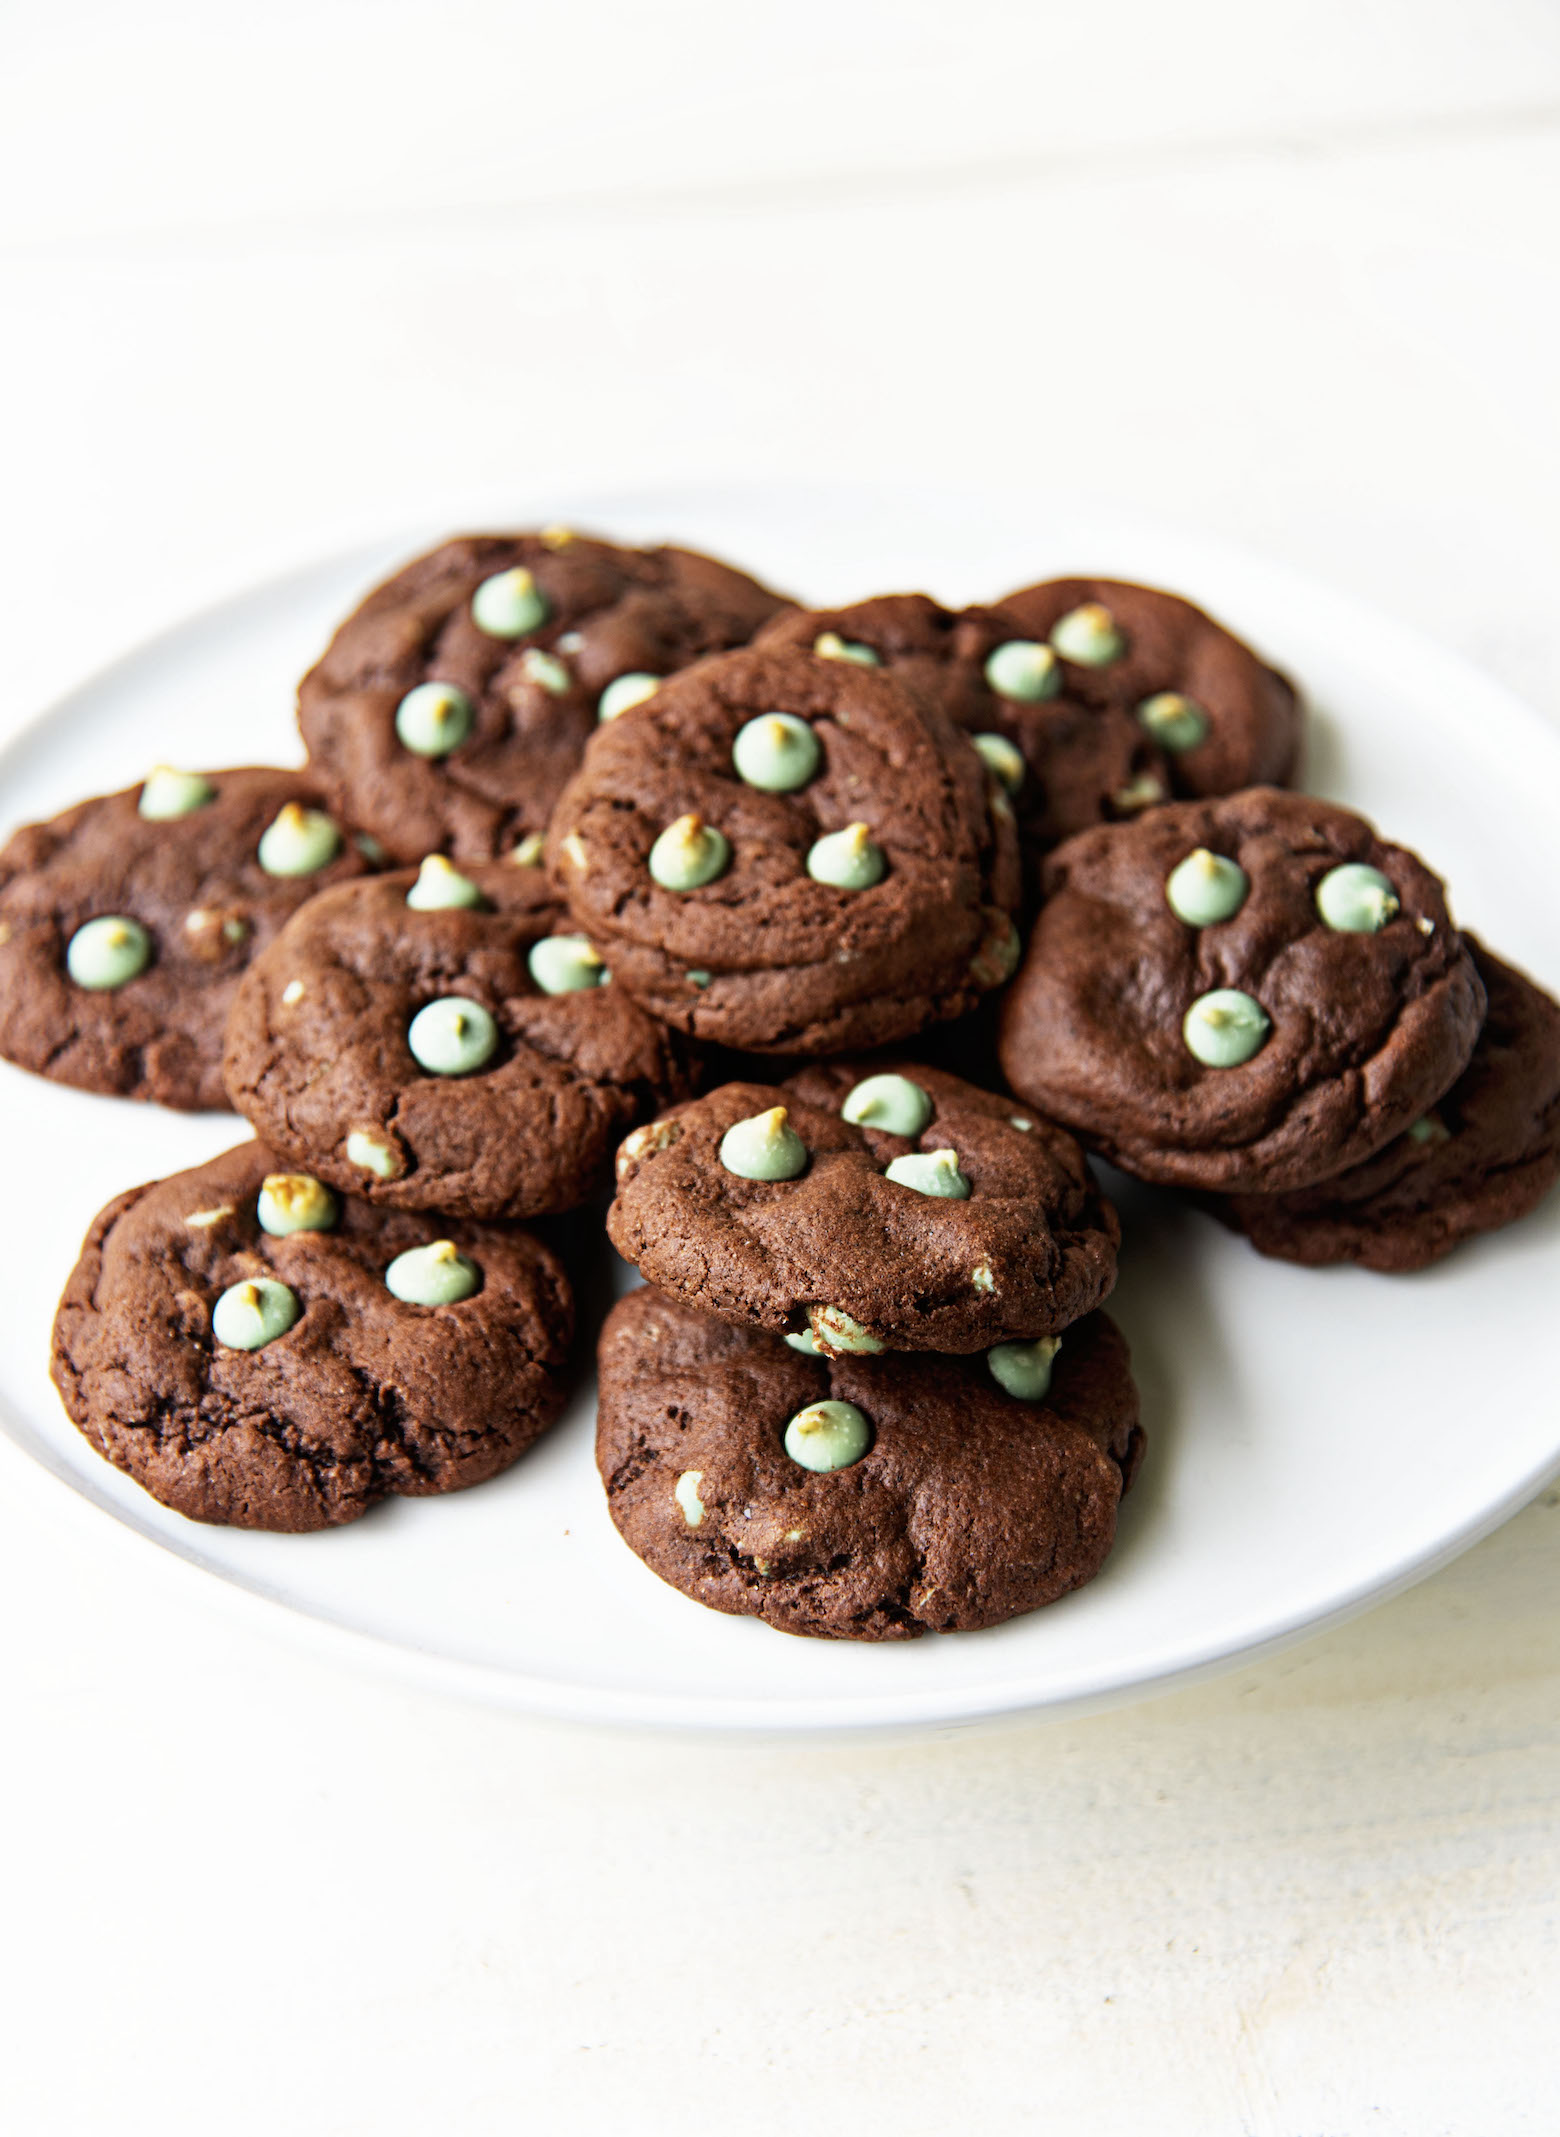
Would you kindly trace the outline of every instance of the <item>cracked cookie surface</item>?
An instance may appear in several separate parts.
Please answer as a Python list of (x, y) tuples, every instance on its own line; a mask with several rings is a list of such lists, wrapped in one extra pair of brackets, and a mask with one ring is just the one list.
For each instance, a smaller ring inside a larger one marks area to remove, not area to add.
[[(570, 925), (539, 868), (498, 861), (466, 870), (482, 907), (415, 910), (406, 903), (417, 872), (397, 871), (321, 896), (301, 912), (248, 974), (230, 1015), (225, 1061), (231, 1101), (265, 1140), (322, 1179), (386, 1207), (452, 1210), (478, 1217), (518, 1217), (569, 1210), (609, 1183), (612, 1151), (633, 1123), (694, 1088), (690, 1050), (611, 982), (548, 994), (532, 975), (531, 951)], [(493, 1019), (491, 1058), (467, 1074), (431, 1073), (412, 1051), (411, 1022), (429, 1003), (455, 1000)]]
[[(564, 1401), (573, 1309), (568, 1284), (554, 1254), (524, 1231), (461, 1224), (449, 1236), (480, 1272), (479, 1288), (458, 1302), (425, 1308), (392, 1295), (384, 1276), (394, 1258), (444, 1237), (445, 1222), (340, 1198), (332, 1228), (271, 1237), (256, 1215), (264, 1179), (287, 1168), (277, 1154), (251, 1142), (204, 1165), (118, 1196), (96, 1218), (57, 1311), (52, 1372), (69, 1415), (96, 1450), (168, 1507), (199, 1521), (295, 1532), (348, 1523), (386, 1495), (429, 1496), (480, 1482), (510, 1465), (555, 1419)], [(212, 1308), (229, 1288), (258, 1280), (288, 1287), (300, 1311), (287, 1331), (256, 1349), (228, 1348), (213, 1335)]]
[[(323, 866), (305, 875), (268, 874), (257, 858), (262, 837), (284, 808), (318, 809), (322, 795), (307, 775), (270, 768), (233, 768), (193, 776), (210, 797), (177, 818), (148, 820), (139, 814), (143, 785), (84, 802), (51, 820), (18, 829), (0, 853), (0, 1054), (22, 1067), (69, 1085), (190, 1110), (228, 1108), (220, 1067), (225, 1019), (242, 975), (298, 908), (322, 889), (363, 873), (368, 865), (349, 837)], [(110, 915), (134, 921), (150, 939), (146, 967), (119, 986), (90, 990), (73, 982), (66, 961), (71, 941), (85, 924)]]
[[(1467, 1065), (1484, 1012), (1484, 989), (1446, 908), (1441, 883), (1408, 849), (1385, 842), (1361, 816), (1320, 800), (1260, 787), (1226, 798), (1157, 808), (1133, 825), (1103, 827), (1066, 842), (1046, 864), (1046, 896), (1021, 969), (1002, 1006), (999, 1051), (1009, 1087), (1126, 1170), (1151, 1181), (1226, 1192), (1306, 1187), (1372, 1155), (1429, 1109)], [(1203, 868), (1226, 872), (1237, 902), (1224, 917), (1193, 925), (1171, 908), (1171, 874), (1201, 854)], [(1380, 889), (1380, 925), (1349, 931), (1327, 922), (1316, 901), (1325, 881), (1358, 874)], [(1215, 1066), (1192, 1049), (1188, 1019), (1213, 1012), (1225, 1035), (1257, 1042), (1246, 1058)]]
[[(634, 549), (561, 530), (457, 537), (409, 563), (372, 592), (345, 622), (299, 688), (299, 721), (313, 771), (350, 821), (377, 837), (392, 860), (411, 861), (440, 850), (462, 861), (495, 858), (546, 826), (554, 803), (598, 723), (603, 692), (625, 675), (667, 676), (707, 653), (742, 644), (783, 603), (753, 578), (713, 558), (674, 547)], [(430, 758), (407, 747), (397, 726), (397, 712), (410, 691), (432, 682), (454, 685), (471, 700), (470, 731), (444, 754)], [(473, 598), (485, 582), (515, 570), (530, 575), (539, 611), (532, 626), (505, 636), (483, 629), (472, 613)]]
[[(601, 1332), (597, 1458), (612, 1518), (628, 1545), (663, 1581), (718, 1612), (757, 1616), (780, 1631), (878, 1642), (994, 1625), (1053, 1601), (1097, 1574), (1113, 1543), (1119, 1502), (1144, 1445), (1125, 1341), (1105, 1314), (1090, 1315), (1063, 1335), (1045, 1399), (1025, 1402), (1003, 1391), (981, 1357), (907, 1356), (829, 1360), (799, 1355), (773, 1333), (728, 1325), (645, 1286), (617, 1303)], [(871, 1444), (851, 1465), (819, 1475), (786, 1453), (787, 1422), (818, 1402), (849, 1404), (861, 1414)]]
[(1348, 1262), (1389, 1273), (1426, 1268), (1471, 1237), (1509, 1225), (1535, 1208), (1560, 1178), (1560, 1003), (1464, 933), (1489, 1002), (1485, 1022), (1466, 1070), (1426, 1116), (1367, 1161), (1302, 1193), (1209, 1198), (1208, 1207), (1267, 1256), (1313, 1265)]
[[(1010, 975), (1017, 953), (1018, 851), (1012, 816), (978, 754), (945, 714), (887, 675), (787, 647), (752, 648), (703, 661), (595, 735), (553, 818), (547, 862), (573, 913), (625, 987), (663, 1020), (702, 1039), (764, 1053), (809, 1053), (890, 1043), (965, 1011)], [(785, 788), (760, 787), (738, 769), (739, 737), (777, 722), (802, 769)], [(703, 864), (674, 888), (659, 860), (664, 837), (700, 838)], [(854, 888), (840, 882), (828, 841), (859, 839), (871, 879)]]
[[(657, 1287), (717, 1316), (858, 1349), (972, 1352), (1007, 1341), (1053, 1334), (1101, 1303), (1115, 1282), (1119, 1224), (1073, 1138), (1019, 1103), (918, 1064), (875, 1058), (809, 1066), (780, 1087), (735, 1082), (679, 1107), (630, 1137), (618, 1157), (618, 1190), (606, 1222), (615, 1247)], [(781, 1106), (806, 1152), (806, 1169), (788, 1179), (746, 1179), (727, 1169), (720, 1152), (729, 1129)], [(843, 1119), (841, 1105), (868, 1077), (901, 1079), (924, 1094), (926, 1122), (909, 1135)], [(948, 1152), (955, 1158), (963, 1195), (920, 1191), (887, 1172), (913, 1153)]]

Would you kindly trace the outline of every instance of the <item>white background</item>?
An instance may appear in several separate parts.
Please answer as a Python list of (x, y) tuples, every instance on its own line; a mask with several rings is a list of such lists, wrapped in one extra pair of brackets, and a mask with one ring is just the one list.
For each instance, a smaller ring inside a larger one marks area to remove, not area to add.
[[(137, 636), (266, 569), (486, 498), (722, 478), (925, 475), (1118, 506), (1241, 539), (1418, 621), (1559, 716), (1560, 14), (1539, 0), (1037, 0), (533, 4), (4, 0), (0, 8), (0, 526), (9, 727)], [(30, 1495), (0, 1499), (5, 1751), (0, 2121), (21, 2133), (653, 2131), (736, 2118), (763, 2133), (848, 2128), (1336, 2137), (1552, 2130), (1560, 1641), (1555, 1494), (1411, 1595), (1276, 1660), (1130, 1712), (937, 1742), (720, 1745), (563, 1732), (404, 1692), (272, 1644), (141, 1554), (47, 1524)], [(1470, 1430), (1501, 1430), (1499, 1382)]]

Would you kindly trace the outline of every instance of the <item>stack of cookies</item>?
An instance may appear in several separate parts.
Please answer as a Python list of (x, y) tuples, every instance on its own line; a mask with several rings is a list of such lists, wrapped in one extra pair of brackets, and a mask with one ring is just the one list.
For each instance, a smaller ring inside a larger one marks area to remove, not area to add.
[(17, 834), (0, 858), (0, 1052), (58, 1080), (181, 1106), (234, 1105), (259, 1138), (206, 1167), (120, 1196), (96, 1220), (55, 1325), (55, 1379), (82, 1432), (159, 1498), (194, 1518), (292, 1530), (340, 1524), (388, 1493), (442, 1493), (505, 1468), (563, 1406), (573, 1310), (563, 1251), (535, 1226), (592, 1207), (643, 1279), (599, 1330), (598, 1463), (618, 1532), (660, 1577), (705, 1605), (805, 1634), (875, 1640), (989, 1626), (1053, 1600), (1100, 1569), (1144, 1444), (1125, 1342), (1106, 1314), (1121, 1230), (1085, 1153), (1198, 1200), (1268, 1255), (1410, 1270), (1527, 1211), (1560, 1174), (1560, 1007), (1455, 926), (1431, 870), (1344, 808), (1291, 793), (1302, 720), (1292, 685), (1210, 617), (1170, 593), (1103, 580), (1050, 581), (956, 613), (919, 594), (804, 611), (728, 565), (681, 550), (629, 550), (558, 529), (451, 541), (371, 593), (300, 688), (306, 772), (171, 772)]
[(63, 1083), (184, 1108), (235, 1107), (261, 1138), (193, 1171), (118, 1196), (95, 1221), (56, 1318), (53, 1373), (70, 1415), (93, 1445), (166, 1504), (195, 1519), (277, 1530), (315, 1530), (351, 1521), (384, 1496), (438, 1494), (494, 1476), (557, 1419), (569, 1390), (575, 1306), (562, 1256), (527, 1224), (594, 1198), (628, 1129), (697, 1086), (695, 1051), (621, 990), (579, 991), (601, 976), (540, 866), (543, 827), (597, 720), (696, 656), (744, 643), (783, 603), (745, 574), (683, 549), (626, 549), (555, 531), (454, 540), (402, 570), (346, 621), (299, 693), (307, 771), (152, 771), (141, 785), (19, 832), (0, 855), (0, 1054)]

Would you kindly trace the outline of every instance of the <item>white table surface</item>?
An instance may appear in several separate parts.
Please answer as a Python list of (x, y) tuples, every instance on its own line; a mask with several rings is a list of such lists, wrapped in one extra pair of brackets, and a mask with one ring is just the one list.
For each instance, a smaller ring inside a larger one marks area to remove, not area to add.
[[(760, 476), (992, 480), (1171, 518), (1253, 544), (1424, 625), (1559, 716), (1560, 16), (1543, 0), (1095, 0), (1093, 5), (798, 0), (782, 11), (700, 0), (543, 10), (520, 0), (276, 0), (250, 11), (189, 0), (8, 0), (0, 12), (0, 562), (8, 609), (4, 729), (146, 631), (270, 568), (381, 531), (521, 495)], [(1560, 1663), (1554, 1492), (1448, 1570), (1365, 1618), (1216, 1683), (1103, 1717), (929, 1741), (798, 1747), (607, 1736), (528, 1724), (365, 1679), (266, 1638), (142, 1555), (40, 1518), (33, 1494), (0, 1496), (5, 1837), (0, 2125), (24, 2133), (659, 2131), (735, 2115), (769, 2137), (818, 2127), (1315, 2137), (1552, 2131)], [(1500, 1430), (1499, 1384), (1470, 1430)]]

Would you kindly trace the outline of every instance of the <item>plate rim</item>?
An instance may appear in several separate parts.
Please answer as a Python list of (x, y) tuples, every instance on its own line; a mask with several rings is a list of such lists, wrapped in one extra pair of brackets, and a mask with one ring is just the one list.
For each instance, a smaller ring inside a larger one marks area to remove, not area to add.
[(687, 1695), (585, 1687), (449, 1655), (340, 1622), (304, 1603), (269, 1592), (196, 1557), (86, 1491), (31, 1452), (11, 1428), (10, 1404), (0, 1399), (0, 1467), (20, 1477), (54, 1527), (110, 1538), (179, 1593), (194, 1592), (222, 1613), (290, 1647), (368, 1669), (377, 1677), (535, 1718), (574, 1725), (653, 1730), (681, 1737), (875, 1738), (960, 1732), (1022, 1721), (1065, 1721), (1167, 1695), (1255, 1663), (1327, 1632), (1396, 1597), (1453, 1562), (1517, 1514), (1560, 1475), (1560, 1449), (1499, 1501), (1428, 1551), (1409, 1557), (1380, 1578), (1362, 1581), (1321, 1613), (1294, 1613), (1257, 1636), (1216, 1643), (1159, 1673), (1097, 1676), (1093, 1686), (1039, 1699), (1019, 1684), (986, 1685), (963, 1700), (947, 1688), (857, 1698), (848, 1713), (843, 1698), (713, 1702)]

